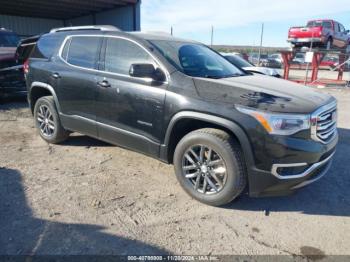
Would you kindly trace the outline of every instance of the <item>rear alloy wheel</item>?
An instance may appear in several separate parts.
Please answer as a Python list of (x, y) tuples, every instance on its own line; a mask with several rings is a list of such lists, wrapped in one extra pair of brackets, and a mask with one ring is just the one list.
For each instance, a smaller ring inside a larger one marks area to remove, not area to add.
[(45, 96), (38, 99), (35, 105), (34, 110), (34, 115), (35, 123), (40, 135), (43, 139), (49, 143), (53, 143), (53, 144), (62, 142), (68, 138), (69, 132), (65, 130), (61, 124), (56, 108), (55, 103), (53, 97), (49, 96)]
[(185, 191), (191, 196), (197, 200), (209, 205), (218, 206), (224, 205), (230, 202), (241, 194), (245, 187), (247, 182), (245, 164), (242, 152), (238, 143), (224, 131), (216, 129), (207, 128), (194, 131), (188, 134), (182, 138), (176, 147), (174, 155), (174, 166), (176, 175), (179, 182)]
[(48, 138), (52, 137), (53, 133), (54, 135), (55, 128), (55, 124), (52, 113), (51, 113), (49, 108), (45, 105), (41, 105), (39, 108), (39, 111), (37, 115), (37, 119), (39, 128), (42, 135)]

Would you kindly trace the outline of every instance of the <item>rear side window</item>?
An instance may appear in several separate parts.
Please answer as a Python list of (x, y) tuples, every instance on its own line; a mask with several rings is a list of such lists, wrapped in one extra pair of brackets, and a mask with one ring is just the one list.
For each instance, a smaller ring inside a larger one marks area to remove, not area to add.
[(90, 69), (95, 68), (100, 42), (101, 41), (99, 37), (76, 36), (71, 38), (71, 40), (67, 41), (62, 53), (62, 58), (66, 60), (69, 64)]
[(106, 47), (105, 60), (105, 71), (115, 73), (126, 75), (129, 75), (129, 71), (132, 64), (143, 63), (154, 64), (153, 58), (142, 48), (136, 44), (130, 41), (124, 39), (114, 38), (108, 38)]
[(337, 32), (339, 32), (339, 24), (335, 22), (334, 25), (336, 33)]
[(328, 21), (324, 21), (326, 22), (323, 22), (323, 27), (327, 28), (328, 29), (332, 29), (332, 23)]

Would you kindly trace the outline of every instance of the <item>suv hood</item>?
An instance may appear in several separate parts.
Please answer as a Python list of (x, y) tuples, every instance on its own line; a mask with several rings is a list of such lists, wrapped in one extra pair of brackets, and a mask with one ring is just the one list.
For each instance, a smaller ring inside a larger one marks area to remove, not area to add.
[(194, 78), (194, 82), (199, 96), (207, 100), (224, 103), (230, 103), (234, 105), (238, 104), (266, 111), (286, 113), (311, 113), (323, 105), (328, 103), (335, 99), (331, 96), (320, 92), (309, 87), (302, 86), (288, 81), (261, 75), (246, 75), (248, 76), (219, 79)]

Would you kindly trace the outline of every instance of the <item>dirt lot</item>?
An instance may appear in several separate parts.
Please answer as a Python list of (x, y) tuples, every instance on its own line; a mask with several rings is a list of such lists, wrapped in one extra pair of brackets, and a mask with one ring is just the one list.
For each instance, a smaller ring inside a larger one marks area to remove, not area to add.
[(337, 254), (350, 255), (350, 163), (350, 90), (323, 90), (334, 94), (339, 100), (340, 142), (333, 166), (329, 174), (320, 181), (289, 197), (277, 198), (252, 199), (246, 196), (223, 208), (216, 208), (203, 205), (189, 198), (180, 187), (175, 178), (172, 167), (142, 155), (75, 134), (64, 145), (47, 145), (36, 133), (31, 115), (25, 102), (13, 102), (0, 105), (0, 254), (161, 254), (165, 253), (198, 255), (217, 254), (281, 254), (306, 256), (314, 253), (321, 257)]

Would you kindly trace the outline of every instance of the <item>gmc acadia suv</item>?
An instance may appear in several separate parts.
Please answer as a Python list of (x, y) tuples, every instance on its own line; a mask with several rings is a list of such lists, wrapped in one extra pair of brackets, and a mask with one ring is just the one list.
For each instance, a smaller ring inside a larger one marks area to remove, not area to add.
[(68, 138), (70, 132), (77, 132), (137, 151), (174, 165), (177, 178), (184, 190), (195, 199), (210, 205), (224, 205), (239, 196), (249, 184), (250, 196), (284, 195), (320, 179), (329, 169), (338, 139), (336, 123), (337, 104), (333, 97), (287, 81), (266, 76), (250, 74), (234, 66), (219, 54), (202, 44), (165, 35), (122, 32), (109, 26), (55, 29), (41, 37), (32, 53), (26, 75), (28, 98), (40, 136), (49, 143), (59, 143)]

